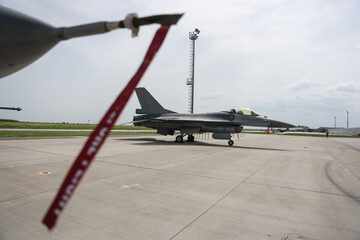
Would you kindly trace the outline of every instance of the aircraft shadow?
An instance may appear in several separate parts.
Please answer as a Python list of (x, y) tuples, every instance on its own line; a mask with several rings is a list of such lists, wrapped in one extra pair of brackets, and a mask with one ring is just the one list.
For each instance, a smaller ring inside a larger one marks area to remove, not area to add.
[(120, 138), (114, 140), (121, 140), (135, 142), (132, 144), (137, 145), (161, 145), (182, 146), (204, 146), (213, 147), (230, 148), (244, 149), (257, 150), (278, 151), (288, 151), (288, 150), (273, 148), (249, 147), (245, 146), (237, 146), (235, 145), (231, 146), (227, 145), (227, 141), (224, 141), (224, 144), (209, 143), (196, 140), (193, 142), (189, 142), (185, 141), (182, 143), (176, 143), (175, 141), (171, 141), (159, 140), (155, 138)]

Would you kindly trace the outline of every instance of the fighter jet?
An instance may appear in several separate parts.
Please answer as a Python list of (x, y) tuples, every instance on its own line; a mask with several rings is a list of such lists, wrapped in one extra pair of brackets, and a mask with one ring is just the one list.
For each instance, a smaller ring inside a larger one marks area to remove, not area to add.
[(195, 138), (193, 134), (197, 133), (212, 132), (212, 137), (215, 139), (219, 139), (228, 140), (228, 144), (231, 146), (235, 143), (231, 139), (231, 133), (239, 133), (243, 130), (243, 126), (269, 127), (278, 128), (289, 128), (294, 127), (294, 125), (270, 119), (248, 108), (236, 108), (229, 111), (225, 111), (209, 113), (193, 114), (185, 114), (179, 113), (163, 108), (153, 96), (144, 88), (136, 88), (135, 90), (142, 109), (136, 109), (136, 115), (133, 119), (133, 124), (136, 126), (143, 126), (155, 129), (157, 129), (157, 133), (163, 135), (174, 135), (176, 130), (180, 131), (180, 135), (176, 136), (176, 142), (181, 143), (186, 135), (189, 142), (193, 142)]
[(111, 22), (96, 22), (77, 26), (56, 28), (42, 21), (0, 5), (0, 78), (4, 77), (18, 71), (35, 61), (61, 41), (73, 38), (92, 35), (105, 33), (120, 28), (129, 28), (132, 32), (132, 36), (136, 36), (139, 30), (139, 26), (155, 23), (166, 25), (176, 24), (183, 14), (157, 15), (140, 18), (135, 14), (128, 14), (124, 20)]

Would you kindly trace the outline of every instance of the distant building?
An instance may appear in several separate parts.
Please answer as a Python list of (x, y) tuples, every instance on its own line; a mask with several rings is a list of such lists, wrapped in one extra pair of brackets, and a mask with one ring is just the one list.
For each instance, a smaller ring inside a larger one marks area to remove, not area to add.
[(333, 129), (329, 129), (329, 134), (334, 135), (338, 135), (351, 136), (355, 136), (360, 135), (360, 128), (331, 128)]

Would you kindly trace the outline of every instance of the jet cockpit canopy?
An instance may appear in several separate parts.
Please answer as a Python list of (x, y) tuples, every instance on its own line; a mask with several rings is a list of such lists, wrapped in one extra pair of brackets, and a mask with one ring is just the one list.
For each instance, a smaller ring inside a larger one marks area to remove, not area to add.
[(231, 113), (235, 113), (241, 115), (256, 116), (260, 116), (260, 114), (253, 110), (248, 108), (235, 108), (230, 110)]

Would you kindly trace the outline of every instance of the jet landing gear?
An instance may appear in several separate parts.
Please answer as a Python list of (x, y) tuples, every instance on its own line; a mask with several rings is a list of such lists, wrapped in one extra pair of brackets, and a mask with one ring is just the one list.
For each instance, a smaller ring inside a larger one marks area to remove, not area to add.
[[(182, 143), (183, 141), (183, 139), (184, 135), (178, 135), (175, 140), (177, 143)], [(190, 134), (189, 136), (188, 134), (188, 138), (187, 141), (190, 142), (194, 142), (195, 137), (194, 136)]]
[(234, 142), (233, 140), (229, 140), (228, 143), (229, 146), (233, 146)]
[(178, 135), (175, 140), (177, 143), (182, 143), (183, 141), (183, 136), (182, 135)]

